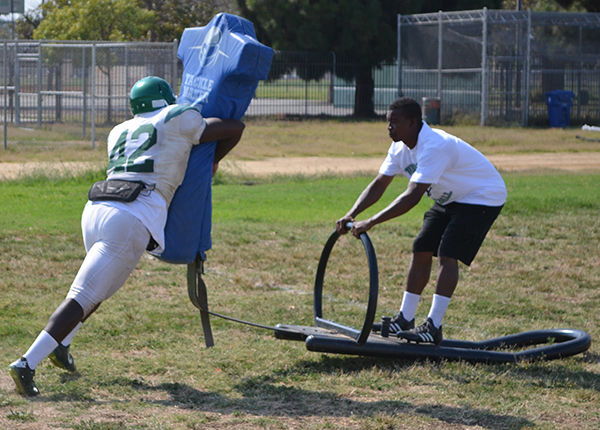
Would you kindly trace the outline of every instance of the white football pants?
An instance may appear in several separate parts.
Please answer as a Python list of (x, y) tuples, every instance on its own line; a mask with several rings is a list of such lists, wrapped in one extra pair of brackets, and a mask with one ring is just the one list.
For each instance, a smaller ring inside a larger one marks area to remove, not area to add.
[(129, 213), (104, 204), (87, 204), (82, 215), (82, 229), (84, 242), (87, 254), (73, 282), (67, 297), (73, 299), (81, 305), (86, 315), (98, 304), (114, 295), (123, 285), (136, 266), (145, 251), (150, 239), (150, 233), (140, 220)]

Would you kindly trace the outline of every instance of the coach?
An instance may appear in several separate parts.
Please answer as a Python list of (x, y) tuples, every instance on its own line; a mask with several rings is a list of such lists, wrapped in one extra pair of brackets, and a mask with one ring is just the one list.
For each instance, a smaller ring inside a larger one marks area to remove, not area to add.
[[(486, 235), (506, 202), (507, 193), (504, 181), (494, 166), (480, 152), (464, 141), (441, 130), (430, 128), (422, 119), (421, 107), (413, 98), (403, 97), (392, 102), (387, 112), (388, 132), (393, 142), (376, 178), (366, 187), (348, 213), (336, 222), (336, 231), (341, 234), (347, 233), (345, 226), (352, 221), (351, 233), (357, 237), (378, 224), (402, 215), (418, 204), (425, 193), (436, 202), (425, 214), (422, 228), (413, 243), (412, 256), (407, 277), (406, 287), (399, 313), (392, 318), (389, 332), (413, 342), (439, 344), (442, 340), (442, 321), (459, 279), (459, 260), (468, 266), (472, 263)], [(362, 221), (355, 221), (356, 217), (379, 200), (395, 176), (401, 174), (409, 178), (407, 189), (387, 207), (370, 218)], [(427, 320), (415, 329), (414, 317), (422, 292), (429, 281), (433, 256), (437, 256), (439, 265), (432, 304)], [(381, 324), (373, 324), (373, 331), (381, 331)]]

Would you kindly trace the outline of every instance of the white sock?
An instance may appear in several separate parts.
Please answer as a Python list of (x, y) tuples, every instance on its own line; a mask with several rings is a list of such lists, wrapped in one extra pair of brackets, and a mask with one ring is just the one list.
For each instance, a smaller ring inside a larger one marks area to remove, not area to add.
[(440, 327), (445, 314), (451, 299), (447, 297), (435, 294), (434, 293), (432, 303), (428, 318), (431, 318), (436, 328)]
[(67, 347), (71, 344), (72, 340), (77, 332), (82, 326), (82, 322), (79, 322), (75, 328), (61, 341), (61, 345)]
[(404, 293), (400, 311), (403, 315), (406, 320), (410, 321), (414, 319), (417, 307), (421, 296), (416, 294), (405, 291)]
[(40, 362), (44, 359), (58, 346), (58, 342), (48, 333), (46, 331), (42, 331), (38, 336), (27, 352), (22, 356), (26, 359), (29, 366), (32, 370), (36, 368)]

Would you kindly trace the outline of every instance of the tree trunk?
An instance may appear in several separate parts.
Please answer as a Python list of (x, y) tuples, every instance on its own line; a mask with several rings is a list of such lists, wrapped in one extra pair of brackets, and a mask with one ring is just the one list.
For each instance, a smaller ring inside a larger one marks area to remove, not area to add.
[(372, 65), (359, 65), (357, 70), (356, 79), (355, 105), (354, 116), (364, 118), (371, 118), (375, 116), (374, 101), (374, 80), (372, 74)]

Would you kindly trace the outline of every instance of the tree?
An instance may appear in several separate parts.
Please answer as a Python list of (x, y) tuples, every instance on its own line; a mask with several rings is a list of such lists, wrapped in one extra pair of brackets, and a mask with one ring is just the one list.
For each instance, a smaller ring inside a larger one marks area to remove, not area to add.
[(140, 40), (154, 26), (154, 12), (141, 8), (137, 0), (54, 0), (43, 4), (40, 7), (45, 17), (33, 33), (34, 39), (59, 40), (80, 40), (127, 41)]
[[(522, 6), (523, 10), (527, 10), (549, 12), (585, 12), (586, 8), (584, 4), (592, 5), (599, 2), (596, 0), (522, 0)], [(509, 10), (517, 10), (517, 0), (505, 0), (502, 5), (502, 9)], [(588, 9), (589, 12), (600, 11), (599, 10)]]
[[(566, 27), (542, 26), (534, 29), (533, 40), (543, 40), (544, 42), (540, 44), (539, 49), (542, 65), (541, 79), (542, 85), (542, 93), (558, 89), (565, 88), (565, 75), (556, 71), (568, 69), (570, 61), (565, 55), (569, 48), (568, 40), (577, 40), (577, 35), (574, 39), (573, 31), (577, 31), (577, 27)], [(584, 6), (585, 0), (523, 0), (523, 9), (541, 12), (585, 12)], [(516, 4), (515, 0), (509, 0), (504, 3), (504, 9), (516, 9)], [(586, 3), (594, 3), (594, 1), (589, 1)]]
[(564, 8), (570, 10), (580, 10), (590, 12), (600, 12), (600, 2), (597, 0), (555, 0)]
[[(154, 13), (140, 7), (136, 0), (54, 0), (40, 5), (41, 13), (45, 17), (33, 32), (33, 37), (37, 39), (56, 40), (70, 40), (111, 41), (115, 42), (139, 40), (152, 28), (154, 21)], [(106, 123), (112, 123), (112, 102), (111, 98), (112, 90), (111, 70), (115, 60), (110, 48), (97, 51), (96, 62), (99, 68), (108, 78), (107, 92), (108, 98)], [(49, 85), (54, 81), (55, 90), (60, 90), (62, 86), (62, 75), (63, 51), (52, 52), (48, 49), (44, 59), (48, 64), (49, 75), (48, 79)], [(60, 112), (61, 96), (57, 95), (57, 111)]]
[(142, 0), (143, 7), (155, 13), (155, 22), (152, 28), (148, 31), (147, 38), (151, 41), (159, 41), (170, 42), (176, 39), (180, 41), (183, 32), (185, 28), (204, 26), (211, 20), (218, 11), (218, 9), (212, 1), (182, 0)]
[[(116, 7), (110, 7), (100, 15), (104, 17), (120, 10), (125, 6), (129, 6), (128, 18), (142, 19), (139, 23), (146, 28), (140, 32), (137, 23), (133, 20), (134, 26), (133, 31), (126, 31), (122, 32), (127, 40), (145, 40), (167, 42), (171, 42), (175, 39), (180, 40), (185, 28), (206, 25), (218, 11), (231, 11), (232, 7), (228, 0), (138, 0), (130, 3), (121, 1)], [(32, 39), (34, 31), (45, 19), (48, 14), (55, 15), (54, 20), (58, 17), (65, 22), (65, 27), (71, 27), (69, 19), (87, 19), (87, 14), (82, 10), (94, 8), (97, 2), (83, 2), (79, 0), (70, 1), (60, 0), (51, 0), (26, 13), (16, 21), (16, 31), (20, 39)], [(68, 36), (62, 36), (55, 30), (47, 29), (43, 31), (53, 38), (65, 38), (74, 36), (76, 40), (80, 40), (81, 34), (77, 31), (71, 31)], [(97, 30), (91, 35), (96, 40), (114, 40), (105, 38), (106, 34), (116, 36), (109, 28), (104, 31)], [(132, 16), (131, 12), (141, 8), (144, 16)], [(153, 12), (153, 17), (148, 23), (148, 16), (144, 11)], [(105, 4), (113, 3), (106, 0)], [(51, 27), (56, 28), (55, 22)], [(72, 8), (76, 11), (66, 10)]]
[(353, 66), (335, 72), (344, 79), (355, 79), (356, 85), (354, 116), (363, 117), (374, 116), (374, 83), (372, 75), (373, 68), (387, 61), (392, 61), (396, 55), (397, 14), (411, 14), (461, 8), (477, 9), (484, 6), (500, 8), (502, 0), (426, 0), (406, 2), (394, 0), (237, 0), (240, 14), (255, 24), (258, 39), (277, 50), (336, 52), (337, 60)]
[(36, 8), (31, 10), (27, 11), (19, 18), (15, 22), (15, 31), (17, 39), (24, 39), (26, 40), (33, 39), (33, 31), (37, 28), (44, 18), (44, 16), (42, 13), (41, 8)]

